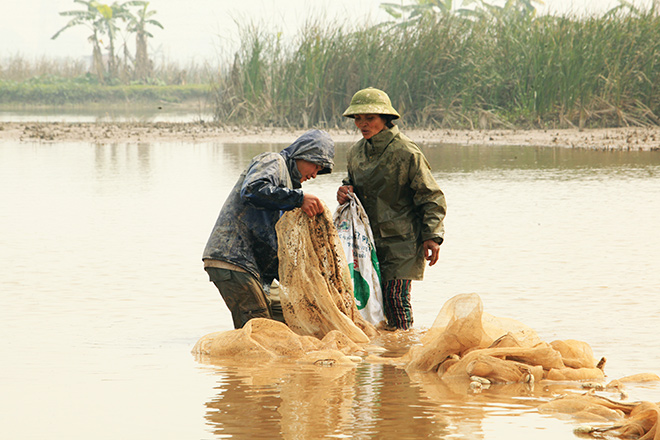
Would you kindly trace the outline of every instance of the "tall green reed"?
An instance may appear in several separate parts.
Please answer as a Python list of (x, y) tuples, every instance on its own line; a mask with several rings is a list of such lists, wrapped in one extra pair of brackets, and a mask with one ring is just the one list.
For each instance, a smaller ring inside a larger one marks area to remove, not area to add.
[(402, 123), (422, 127), (562, 126), (635, 125), (658, 123), (660, 104), (658, 89), (660, 70), (660, 20), (653, 10), (636, 14), (622, 12), (595, 17), (557, 16), (534, 16), (513, 12), (468, 18), (451, 15), (426, 18), (413, 27), (379, 26), (349, 28), (340, 24), (310, 20), (291, 43), (284, 44), (281, 33), (269, 33), (258, 27), (246, 27), (232, 66), (221, 73), (216, 86), (216, 118), (222, 122), (293, 126), (340, 126), (346, 123), (341, 116), (353, 93), (363, 87), (373, 86), (386, 90), (403, 116)]

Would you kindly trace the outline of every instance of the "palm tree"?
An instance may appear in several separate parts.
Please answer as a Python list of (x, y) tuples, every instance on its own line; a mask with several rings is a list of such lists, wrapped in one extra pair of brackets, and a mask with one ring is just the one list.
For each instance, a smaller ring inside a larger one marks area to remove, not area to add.
[(127, 31), (135, 33), (136, 37), (135, 70), (135, 74), (136, 78), (143, 80), (147, 79), (151, 73), (152, 66), (148, 56), (148, 39), (154, 36), (146, 29), (148, 25), (156, 26), (163, 29), (162, 24), (152, 18), (156, 11), (147, 11), (149, 1), (139, 1), (137, 0), (124, 3), (125, 6), (141, 6), (136, 15), (129, 14), (128, 19)]
[(93, 45), (93, 70), (97, 75), (100, 82), (103, 82), (103, 63), (100, 45), (100, 36), (103, 32), (101, 17), (100, 6), (98, 2), (94, 0), (72, 0), (76, 3), (85, 5), (86, 9), (82, 10), (76, 10), (60, 12), (60, 16), (65, 16), (72, 17), (69, 22), (52, 36), (51, 39), (56, 39), (64, 30), (81, 25), (88, 27), (91, 33), (87, 40)]

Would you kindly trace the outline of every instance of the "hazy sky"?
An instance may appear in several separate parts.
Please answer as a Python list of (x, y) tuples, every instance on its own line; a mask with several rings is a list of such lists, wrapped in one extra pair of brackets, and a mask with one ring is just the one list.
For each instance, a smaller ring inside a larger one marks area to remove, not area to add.
[[(161, 22), (166, 29), (151, 28), (155, 38), (150, 40), (150, 52), (161, 59), (180, 62), (200, 62), (217, 60), (222, 55), (233, 52), (238, 40), (236, 20), (242, 23), (253, 21), (270, 30), (282, 31), (287, 36), (292, 36), (305, 20), (311, 17), (321, 17), (329, 21), (346, 23), (382, 21), (388, 17), (378, 6), (385, 0), (333, 0), (329, 1), (307, 0), (151, 0), (149, 8), (158, 12), (154, 18)], [(68, 18), (60, 16), (59, 12), (69, 10), (80, 10), (83, 6), (70, 0), (20, 0), (7, 4), (0, 16), (0, 60), (16, 54), (30, 59), (46, 56), (78, 58), (91, 55), (91, 45), (86, 39), (90, 32), (84, 27), (70, 28), (55, 40), (51, 40), (52, 36), (68, 22)], [(550, 11), (587, 13), (604, 11), (618, 4), (618, 0), (545, 0), (545, 6), (538, 8), (542, 12)], [(653, 0), (635, 0), (635, 4), (648, 5)], [(100, 1), (111, 4), (110, 0)], [(386, 0), (393, 3), (399, 0)], [(134, 47), (131, 40), (129, 47)]]

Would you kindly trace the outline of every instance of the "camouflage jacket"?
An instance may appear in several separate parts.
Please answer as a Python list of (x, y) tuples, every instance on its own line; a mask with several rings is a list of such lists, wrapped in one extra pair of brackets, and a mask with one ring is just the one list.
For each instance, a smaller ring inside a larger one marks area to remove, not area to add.
[(309, 130), (288, 147), (278, 153), (270, 152), (263, 153), (253, 158), (247, 169), (242, 173), (223, 206), (204, 250), (202, 259), (226, 261), (247, 270), (263, 283), (270, 283), (273, 278), (277, 278), (278, 269), (276, 223), (283, 212), (302, 206), (304, 196), (301, 187), (301, 175), (296, 166), (296, 160), (300, 158), (324, 167), (318, 174), (330, 173), (334, 165), (334, 143), (326, 132), (319, 130)]
[(374, 236), (383, 281), (397, 279), (423, 280), (425, 265), (422, 243), (430, 238), (442, 244), (444, 233), (443, 221), (446, 213), (445, 197), (431, 173), (430, 165), (417, 145), (399, 131), (398, 126), (379, 132), (369, 140), (361, 139), (348, 150), (348, 176), (342, 183), (352, 185), (367, 213)]

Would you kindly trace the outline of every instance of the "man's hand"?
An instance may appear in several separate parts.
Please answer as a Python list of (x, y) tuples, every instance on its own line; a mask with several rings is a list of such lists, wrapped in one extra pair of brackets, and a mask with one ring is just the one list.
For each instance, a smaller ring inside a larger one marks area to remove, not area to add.
[(438, 260), (440, 247), (440, 245), (435, 241), (431, 239), (423, 242), (424, 254), (425, 259), (429, 262), (429, 266), (433, 266)]
[(322, 202), (317, 196), (310, 194), (305, 193), (304, 196), (303, 203), (301, 209), (310, 217), (320, 214), (324, 211), (324, 207)]
[(345, 203), (349, 201), (349, 199), (348, 192), (353, 193), (353, 186), (349, 185), (344, 185), (340, 187), (339, 188), (337, 192), (337, 200), (340, 205)]

